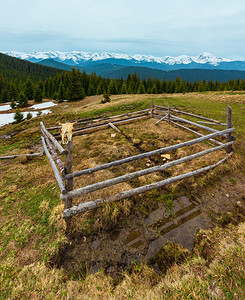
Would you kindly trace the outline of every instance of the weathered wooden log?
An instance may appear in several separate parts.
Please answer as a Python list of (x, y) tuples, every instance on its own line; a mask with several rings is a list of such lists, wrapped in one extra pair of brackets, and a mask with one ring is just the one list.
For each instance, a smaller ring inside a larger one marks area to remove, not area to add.
[(49, 140), (46, 134), (41, 127), (41, 130), (45, 139), (46, 143), (48, 146), (50, 151), (60, 170), (62, 177), (66, 176), (65, 175), (65, 167), (63, 162), (60, 158), (52, 144)]
[[(194, 117), (208, 121), (210, 121), (216, 123), (220, 123), (219, 121), (212, 119), (208, 118), (198, 115), (190, 113), (175, 109), (172, 108), (171, 111), (178, 113), (184, 114), (190, 116)], [(166, 110), (168, 110), (168, 107), (158, 106), (160, 105), (155, 105), (155, 107)]]
[(89, 210), (93, 209), (101, 205), (101, 204), (116, 201), (134, 196), (155, 189), (159, 188), (178, 181), (194, 176), (214, 168), (218, 166), (228, 159), (232, 154), (231, 152), (230, 154), (216, 163), (212, 165), (193, 171), (160, 181), (158, 182), (143, 186), (114, 195), (107, 198), (101, 199), (80, 204), (71, 208), (64, 210), (63, 214), (63, 218), (65, 218), (73, 216), (79, 213), (85, 212)]
[(205, 124), (212, 125), (216, 125), (214, 126), (220, 125), (221, 126), (225, 126), (228, 124), (224, 123), (217, 123), (202, 121), (197, 121), (197, 123)]
[[(83, 119), (77, 120), (76, 120), (77, 122), (75, 126), (76, 127), (83, 124), (86, 125), (86, 124), (91, 125), (89, 124), (93, 125), (93, 123), (103, 122), (105, 123), (109, 123), (106, 121), (113, 119), (120, 118), (128, 116), (131, 116), (135, 114), (140, 114), (144, 113), (149, 112), (149, 109), (145, 109), (145, 110), (138, 111), (124, 114), (120, 115), (119, 115), (108, 117), (96, 119), (89, 118), (91, 119), (88, 121), (84, 121)], [(46, 129), (51, 130), (62, 128), (60, 127), (62, 126), (53, 126), (55, 127), (50, 127)], [(103, 125), (102, 123), (101, 125)]]
[[(168, 116), (168, 114), (166, 114), (161, 118), (159, 118), (161, 119), (154, 124), (156, 125), (167, 118)], [(154, 115), (153, 114), (153, 116), (154, 116)]]
[(110, 122), (110, 123), (107, 124), (114, 129), (116, 131), (120, 133), (122, 133), (115, 125)]
[(167, 153), (167, 152), (195, 144), (209, 139), (215, 137), (220, 136), (229, 132), (234, 132), (236, 128), (231, 128), (220, 131), (198, 138), (188, 141), (174, 145), (168, 147), (162, 148), (148, 152), (129, 157), (119, 160), (115, 161), (102, 165), (91, 168), (78, 171), (75, 172), (66, 176), (66, 178), (78, 177), (79, 176), (87, 174), (90, 174), (97, 171), (106, 169), (115, 166), (119, 165), (133, 161), (150, 157), (155, 155)]
[[(105, 128), (109, 127), (110, 126), (108, 121), (109, 120), (105, 121), (101, 124), (95, 125), (91, 124), (91, 126), (82, 128), (78, 128), (74, 130), (73, 135), (74, 136), (78, 135), (76, 133), (86, 132), (87, 133), (91, 132)], [(120, 120), (116, 121), (112, 121), (109, 123), (116, 124), (126, 124), (131, 122), (131, 120), (135, 120), (136, 119), (145, 117), (147, 118), (151, 117), (149, 115), (149, 113), (145, 113), (141, 115), (133, 118), (127, 118)], [(55, 138), (60, 136), (60, 133), (54, 133)], [(88, 132), (85, 131), (88, 130)], [(123, 123), (124, 122), (126, 123)]]
[[(100, 125), (89, 128), (79, 130), (74, 132), (73, 135), (73, 136), (77, 136), (90, 133), (99, 130), (104, 129), (109, 127), (109, 125), (108, 123), (104, 125)], [(122, 121), (116, 121), (111, 122), (112, 124), (117, 125), (117, 124), (120, 125), (131, 123), (136, 121), (150, 118), (149, 114), (144, 116), (141, 116), (124, 120)]]
[(9, 159), (16, 158), (21, 156), (32, 157), (41, 156), (44, 154), (42, 153), (33, 153), (31, 154), (20, 154), (16, 155), (4, 156), (0, 157), (0, 159)]
[(178, 159), (174, 161), (169, 162), (163, 165), (153, 167), (128, 174), (117, 177), (112, 179), (97, 183), (74, 190), (65, 195), (60, 196), (62, 199), (66, 199), (68, 197), (72, 197), (72, 198), (87, 194), (95, 191), (101, 189), (120, 183), (127, 181), (149, 174), (159, 171), (162, 171), (173, 166), (178, 165), (184, 162), (186, 162), (219, 150), (225, 147), (234, 143), (234, 141), (231, 141), (231, 142), (212, 148), (187, 156), (183, 158)]
[(205, 126), (199, 124), (185, 119), (177, 117), (172, 115), (171, 118), (171, 120), (175, 121), (176, 120), (181, 121), (188, 124), (193, 125), (208, 131), (213, 132), (217, 132), (218, 130)]
[[(227, 128), (232, 128), (232, 110), (230, 106), (228, 104), (227, 106)], [(231, 133), (227, 133), (226, 141), (229, 142), (232, 140), (232, 135)], [(228, 153), (230, 153), (232, 150), (232, 145), (228, 145), (230, 146), (227, 146), (226, 151)]]
[[(73, 139), (71, 139), (66, 145), (66, 151), (67, 151), (65, 163), (65, 171), (66, 175), (72, 173), (73, 171)], [(73, 178), (68, 178), (70, 179), (66, 179), (65, 184), (66, 191), (71, 192), (73, 189)], [(64, 209), (66, 209), (72, 207), (72, 198), (73, 197), (69, 196), (64, 199)]]
[(168, 122), (170, 125), (171, 117), (171, 113), (170, 115), (171, 108), (170, 110), (170, 105), (168, 102)]
[[(198, 132), (187, 127), (183, 125), (179, 124), (176, 122), (171, 121), (171, 123), (176, 125), (193, 133), (199, 136), (204, 136), (204, 135)], [(216, 144), (221, 145), (222, 145), (224, 144), (220, 142), (213, 139), (208, 139), (211, 141)]]
[(66, 152), (65, 150), (59, 143), (52, 134), (51, 135), (45, 127), (43, 123), (44, 122), (40, 122), (41, 127), (50, 140), (58, 150), (59, 150), (60, 154), (65, 154)]
[(50, 163), (54, 173), (55, 177), (60, 189), (61, 193), (63, 194), (67, 193), (67, 192), (63, 184), (62, 180), (60, 176), (57, 168), (54, 161), (53, 160), (47, 148), (45, 140), (43, 136), (41, 136), (42, 143), (43, 145), (44, 151)]

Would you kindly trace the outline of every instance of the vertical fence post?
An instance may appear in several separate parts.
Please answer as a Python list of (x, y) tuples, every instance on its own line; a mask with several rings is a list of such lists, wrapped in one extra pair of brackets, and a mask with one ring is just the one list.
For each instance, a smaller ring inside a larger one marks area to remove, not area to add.
[(151, 114), (152, 119), (153, 118), (154, 104), (152, 99), (152, 103)]
[[(232, 128), (232, 110), (230, 106), (228, 104), (227, 106), (227, 128)], [(230, 133), (227, 134), (226, 142), (230, 142), (232, 139), (232, 134)], [(228, 145), (226, 148), (226, 152), (228, 153), (232, 152), (232, 145)]]
[(170, 112), (170, 104), (168, 102), (168, 123), (170, 124), (171, 119)]
[[(65, 174), (69, 174), (73, 172), (73, 139), (72, 137), (70, 142), (69, 140), (68, 143), (66, 145), (66, 150), (67, 152), (65, 160)], [(69, 179), (68, 178), (65, 182), (65, 187), (67, 191), (72, 191), (73, 189), (73, 178)], [(64, 202), (64, 210), (72, 207), (72, 197), (67, 197), (65, 201)], [(68, 226), (70, 226), (71, 217), (66, 220), (67, 224), (67, 229), (69, 230)]]

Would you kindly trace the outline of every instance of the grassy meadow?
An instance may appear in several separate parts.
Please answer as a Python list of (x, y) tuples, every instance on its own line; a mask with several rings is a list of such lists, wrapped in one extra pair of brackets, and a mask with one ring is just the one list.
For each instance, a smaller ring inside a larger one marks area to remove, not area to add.
[[(56, 125), (60, 122), (88, 117), (117, 115), (150, 107), (151, 103), (178, 108), (183, 110), (226, 122), (226, 104), (232, 107), (236, 141), (234, 148), (234, 155), (224, 164), (209, 172), (165, 188), (164, 192), (176, 197), (184, 191), (194, 201), (203, 201), (204, 208), (212, 219), (213, 228), (208, 230), (199, 230), (193, 251), (188, 253), (179, 246), (167, 244), (158, 257), (159, 262), (167, 267), (158, 275), (148, 264), (134, 264), (130, 270), (125, 270), (122, 277), (116, 281), (102, 270), (94, 274), (89, 274), (85, 271), (75, 276), (55, 267), (52, 263), (54, 257), (69, 244), (72, 238), (78, 234), (85, 236), (95, 235), (99, 231), (109, 231), (126, 221), (129, 215), (136, 214), (138, 209), (146, 213), (159, 201), (165, 201), (165, 205), (172, 205), (164, 200), (158, 190), (137, 197), (102, 206), (97, 209), (75, 217), (70, 233), (66, 229), (66, 223), (62, 218), (63, 204), (59, 197), (59, 189), (48, 160), (45, 155), (29, 159), (24, 157), (8, 160), (0, 160), (0, 299), (190, 299), (245, 299), (245, 189), (245, 94), (237, 92), (203, 92), (205, 93), (146, 95), (121, 95), (111, 96), (112, 102), (101, 104), (102, 95), (87, 97), (82, 101), (62, 103), (52, 108), (52, 114), (0, 128), (0, 155), (39, 152), (41, 148), (40, 137), (40, 121), (44, 121), (47, 127)], [(124, 135), (117, 134), (112, 138), (113, 129), (102, 130), (91, 134), (74, 138), (74, 171), (98, 165), (114, 160), (174, 144), (194, 138), (194, 134), (187, 132), (163, 122), (156, 126), (156, 120), (150, 119), (126, 125), (118, 126)], [(160, 173), (152, 174), (93, 193), (82, 198), (74, 199), (74, 204), (103, 197), (142, 185), (161, 180), (169, 176), (174, 176), (215, 162), (225, 156), (223, 151), (207, 156)], [(138, 170), (159, 162), (157, 157), (155, 160), (145, 160), (98, 172), (75, 180), (75, 188)], [(170, 153), (172, 160), (206, 149), (207, 143), (202, 143), (183, 150)], [(229, 197), (217, 198), (218, 204), (212, 195), (229, 193)], [(225, 209), (219, 202), (225, 202)]]

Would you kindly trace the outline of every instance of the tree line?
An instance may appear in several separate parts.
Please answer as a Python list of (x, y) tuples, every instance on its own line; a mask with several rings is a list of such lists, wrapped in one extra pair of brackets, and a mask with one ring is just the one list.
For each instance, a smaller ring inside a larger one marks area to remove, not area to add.
[(87, 96), (106, 94), (110, 95), (125, 94), (137, 94), (184, 93), (193, 92), (214, 91), (224, 91), (228, 90), (241, 91), (245, 91), (245, 79), (230, 80), (226, 82), (212, 81), (196, 81), (192, 82), (181, 79), (177, 76), (176, 80), (167, 80), (164, 78), (161, 80), (157, 78), (152, 79), (150, 75), (147, 79), (141, 80), (136, 73), (128, 75), (126, 81), (122, 78), (117, 80), (113, 79), (98, 77), (95, 73), (87, 74), (85, 71), (81, 72), (74, 68), (71, 72), (67, 71), (62, 73), (59, 73), (44, 80), (33, 81), (30, 77), (23, 81), (12, 80), (7, 78), (3, 75), (0, 75), (0, 103), (10, 102), (13, 107), (23, 107), (27, 105), (29, 100), (33, 99), (37, 102), (41, 102), (43, 98), (51, 98), (61, 102), (65, 99), (71, 101), (80, 100)]

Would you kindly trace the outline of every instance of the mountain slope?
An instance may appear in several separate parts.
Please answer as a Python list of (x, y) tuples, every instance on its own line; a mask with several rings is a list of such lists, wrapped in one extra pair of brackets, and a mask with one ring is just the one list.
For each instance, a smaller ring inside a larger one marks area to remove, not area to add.
[(66, 70), (70, 71), (72, 68), (72, 66), (56, 61), (53, 59), (45, 59), (37, 63), (41, 65), (50, 67), (58, 69)]
[(241, 70), (245, 70), (245, 59), (240, 59), (240, 60), (218, 57), (206, 52), (196, 56), (181, 55), (176, 57), (169, 56), (157, 57), (150, 55), (131, 55), (116, 53), (110, 53), (106, 52), (102, 53), (84, 52), (74, 51), (68, 52), (54, 51), (25, 53), (13, 51), (4, 52), (4, 53), (11, 56), (27, 60), (36, 63), (46, 59), (50, 59), (70, 65), (83, 66), (94, 64), (108, 63), (127, 66), (141, 66), (164, 70), (189, 69), (218, 69)]
[[(129, 66), (121, 65), (110, 63), (102, 63), (98, 61), (94, 64), (89, 63), (77, 66), (81, 72), (85, 70), (87, 74), (94, 72), (98, 75), (100, 75), (104, 78), (119, 79), (121, 78), (126, 79), (129, 73), (130, 74), (136, 73), (142, 79), (146, 79), (150, 76), (153, 78), (159, 78), (161, 81), (164, 77), (167, 80), (175, 80), (177, 76), (191, 82), (205, 80), (207, 81), (212, 80), (214, 81), (217, 80), (221, 82), (226, 82), (232, 79), (245, 79), (245, 71), (228, 70), (206, 69), (185, 69), (169, 70), (169, 71), (138, 66)], [(52, 66), (66, 70), (71, 70), (72, 66), (57, 62), (52, 59), (47, 59), (38, 63), (40, 64)], [(114, 62), (114, 59), (109, 60)]]
[(111, 78), (118, 79), (122, 77), (125, 79), (127, 78), (128, 74), (132, 74), (136, 72), (140, 77), (141, 79), (145, 78), (146, 79), (150, 76), (153, 78), (159, 78), (160, 80), (164, 78), (167, 80), (175, 80), (178, 75), (180, 79), (184, 79), (191, 82), (204, 80), (208, 81), (213, 80), (213, 81), (217, 80), (221, 82), (226, 82), (232, 79), (245, 79), (245, 71), (223, 70), (196, 69), (184, 69), (168, 71), (158, 70), (149, 68), (139, 67), (127, 67), (114, 70), (108, 70), (107, 72), (103, 72), (101, 75)]
[(24, 80), (25, 80), (29, 77), (34, 81), (40, 80), (44, 80), (59, 73), (63, 72), (62, 70), (40, 65), (16, 58), (0, 53), (0, 74), (9, 79)]

